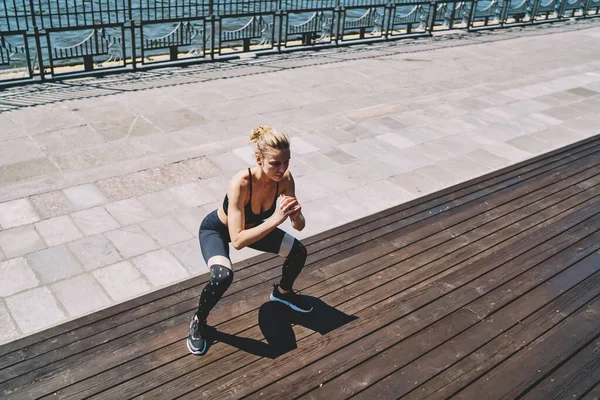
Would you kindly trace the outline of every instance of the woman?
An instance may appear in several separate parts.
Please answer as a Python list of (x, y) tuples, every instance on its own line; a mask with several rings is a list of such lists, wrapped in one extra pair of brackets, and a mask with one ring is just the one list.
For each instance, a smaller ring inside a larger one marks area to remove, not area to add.
[(293, 283), (304, 266), (307, 255), (305, 247), (296, 239), (277, 227), (289, 217), (295, 230), (301, 231), (306, 224), (301, 211), (301, 207), (295, 197), (295, 187), (293, 177), (288, 169), (290, 157), (289, 136), (262, 124), (251, 132), (250, 139), (255, 151), (256, 166), (240, 171), (234, 175), (229, 184), (222, 206), (205, 217), (200, 227), (199, 238), (202, 253), (212, 276), (201, 294), (198, 309), (191, 322), (187, 345), (190, 352), (197, 355), (206, 354), (207, 344), (203, 334), (209, 313), (231, 284), (233, 279), (232, 265), (229, 256), (229, 241), (238, 250), (247, 246), (260, 251), (275, 253), (284, 258), (282, 277), (280, 283), (274, 286), (270, 299), (287, 305), (297, 312), (311, 312), (313, 308), (292, 290)]

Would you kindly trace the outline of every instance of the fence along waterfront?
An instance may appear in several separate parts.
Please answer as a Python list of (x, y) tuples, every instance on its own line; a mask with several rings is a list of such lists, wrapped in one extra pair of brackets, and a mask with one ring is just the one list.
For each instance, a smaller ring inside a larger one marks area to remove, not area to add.
[(113, 69), (134, 70), (160, 64), (209, 61), (245, 52), (283, 51), (289, 48), (339, 45), (344, 42), (392, 39), (408, 35), (430, 35), (438, 30), (457, 29), (483, 29), (562, 20), (566, 18), (587, 18), (600, 16), (600, 0), (403, 0), (396, 2), (384, 0), (63, 0), (0, 0), (0, 86), (20, 81), (37, 81), (79, 74), (100, 74)]

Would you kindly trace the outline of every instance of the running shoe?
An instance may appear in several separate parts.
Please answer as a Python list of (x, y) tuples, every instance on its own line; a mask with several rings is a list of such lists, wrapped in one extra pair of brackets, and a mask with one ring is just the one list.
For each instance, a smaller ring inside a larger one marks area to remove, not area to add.
[(207, 350), (207, 341), (202, 336), (206, 326), (206, 322), (200, 323), (195, 315), (190, 324), (189, 335), (187, 341), (187, 346), (189, 350), (192, 354), (199, 355), (204, 355)]
[(305, 301), (301, 295), (293, 291), (283, 294), (279, 290), (279, 285), (274, 285), (273, 291), (270, 296), (270, 300), (280, 302), (288, 306), (294, 310), (303, 313), (307, 313), (312, 311), (313, 307)]

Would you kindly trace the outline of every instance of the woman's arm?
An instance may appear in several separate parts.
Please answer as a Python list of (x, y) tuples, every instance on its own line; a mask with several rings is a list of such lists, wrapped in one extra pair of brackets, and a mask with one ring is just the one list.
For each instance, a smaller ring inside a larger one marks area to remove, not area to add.
[[(303, 230), (305, 226), (305, 219), (301, 211), (301, 205), (299, 209), (290, 215), (290, 220), (292, 224), (293, 228), (299, 231)], [(295, 196), (295, 183), (293, 178), (291, 172), (287, 171), (288, 178), (284, 187), (284, 195), (288, 196), (297, 200)]]
[(245, 215), (244, 210), (247, 186), (247, 184), (241, 176), (236, 175), (229, 184), (227, 194), (229, 199), (228, 218), (228, 227), (232, 244), (235, 249), (239, 250), (259, 240), (275, 229), (279, 225), (293, 212), (297, 206), (297, 200), (289, 198), (281, 200), (278, 205), (274, 214), (256, 227), (245, 229)]

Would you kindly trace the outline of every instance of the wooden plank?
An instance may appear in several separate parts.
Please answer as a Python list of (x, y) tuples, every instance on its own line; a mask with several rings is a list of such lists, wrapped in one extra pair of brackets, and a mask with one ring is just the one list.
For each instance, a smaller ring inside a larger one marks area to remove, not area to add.
[[(112, 321), (113, 317), (125, 312), (132, 312), (148, 303), (165, 301), (169, 296), (205, 283), (206, 278), (204, 275), (170, 287), (162, 289), (136, 299), (106, 309), (98, 312), (47, 330), (43, 332), (23, 338), (0, 347), (0, 356), (22, 350), (17, 359), (21, 360), (61, 346), (110, 328), (121, 323), (120, 321)], [(319, 243), (329, 237), (334, 237), (342, 232), (363, 226), (368, 222), (422, 204), (431, 203), (431, 206), (445, 196), (454, 194), (462, 195), (462, 192), (485, 187), (486, 184), (494, 184), (508, 176), (523, 173), (542, 167), (550, 168), (555, 164), (560, 164), (569, 160), (580, 152), (586, 153), (588, 147), (595, 146), (599, 138), (591, 138), (586, 140), (518, 164), (451, 188), (442, 191), (381, 212), (371, 217), (367, 217), (304, 240), (308, 245)], [(270, 256), (262, 255), (249, 260), (236, 264), (236, 269), (240, 270), (247, 266), (256, 264), (268, 260)], [(104, 322), (104, 327), (90, 326), (96, 322)], [(42, 344), (39, 350), (33, 345)]]
[[(148, 385), (152, 385), (153, 383), (157, 381), (156, 376), (152, 376), (152, 378), (150, 379), (145, 380), (146, 382), (141, 383), (140, 386)], [(188, 366), (183, 366), (179, 364), (178, 364), (176, 369), (187, 370)], [(163, 360), (164, 358), (164, 354), (161, 354), (160, 359)], [(188, 362), (192, 362), (194, 361), (185, 360), (185, 358), (181, 361), (183, 362), (188, 361)], [(157, 375), (161, 375), (161, 373), (157, 371)], [(180, 350), (185, 354), (184, 349)], [(129, 367), (128, 365), (127, 371), (130, 371)], [(141, 378), (140, 376), (140, 381), (145, 379)], [(212, 352), (212, 348), (210, 353), (209, 351), (210, 356)], [(183, 338), (185, 336), (182, 336), (182, 340)], [(160, 379), (157, 380), (160, 381)]]
[(408, 400), (423, 399), (448, 399), (455, 393), (468, 385), (521, 349), (528, 346), (541, 335), (559, 324), (572, 319), (574, 314), (590, 301), (598, 297), (598, 277), (596, 273), (593, 279), (584, 281), (576, 291), (572, 291), (570, 295), (562, 296), (541, 309), (512, 328), (483, 346), (439, 373), (433, 378), (417, 387), (403, 398)]
[[(153, 375), (147, 379), (145, 379), (141, 375), (139, 379), (140, 383), (138, 386), (138, 390), (143, 390), (146, 384), (147, 385), (152, 385), (156, 382), (161, 380), (159, 378), (157, 381), (157, 375), (162, 377), (161, 372), (157, 371), (155, 376)], [(194, 362), (184, 358), (182, 358), (180, 365), (178, 362), (177, 364), (174, 368), (188, 371), (187, 370), (193, 366), (191, 366), (186, 363), (192, 363)], [(161, 354), (160, 359), (164, 359), (163, 354)], [(212, 348), (210, 353), (209, 351), (209, 355), (213, 353)], [(129, 365), (126, 372), (130, 371)], [(181, 357), (184, 353), (182, 348), (182, 352)], [(136, 368), (134, 371), (139, 372)], [(255, 315), (254, 318), (256, 318)], [(116, 374), (116, 372), (113, 373)], [(140, 362), (142, 361), (141, 359)]]
[[(122, 336), (122, 332), (114, 331), (112, 332), (113, 336), (113, 337), (117, 337)], [(189, 309), (193, 309), (195, 305), (190, 307), (189, 308)], [(138, 321), (135, 322), (142, 322), (138, 320)], [(83, 346), (83, 343), (82, 344)]]
[(592, 342), (577, 354), (540, 382), (522, 397), (524, 400), (580, 398), (595, 385), (600, 378), (600, 338), (596, 337)]
[[(259, 360), (237, 370), (235, 376), (227, 375), (211, 383), (210, 387), (202, 387), (197, 391), (203, 391), (204, 395), (220, 397), (245, 395), (266, 383), (292, 373), (295, 369), (313, 362), (385, 326), (389, 330), (389, 324), (411, 312), (417, 310), (420, 320), (409, 328), (419, 330), (434, 316), (446, 315), (475, 298), (482, 295), (480, 289), (475, 289), (476, 285), (487, 287), (490, 277), (494, 278), (494, 287), (511, 278), (511, 273), (505, 268), (520, 268), (519, 261), (525, 256), (527, 265), (544, 260), (556, 250), (554, 237), (557, 235), (556, 228), (552, 222), (568, 227), (574, 226), (575, 221), (582, 217), (586, 219), (592, 216), (590, 208), (582, 215), (577, 213), (540, 225), (538, 229), (524, 236), (519, 242), (522, 247), (517, 250), (513, 248), (494, 251), (465, 267), (461, 273), (454, 276), (452, 283), (442, 288), (430, 284), (415, 289), (409, 293), (404, 292), (386, 296), (379, 293), (379, 303), (371, 308), (356, 314), (360, 318), (329, 334), (327, 341), (312, 335), (302, 342), (302, 351), (292, 351), (273, 361)], [(291, 382), (287, 378), (279, 380), (276, 385), (285, 386), (286, 394), (293, 388), (302, 387), (309, 381), (321, 379), (317, 361), (302, 379)], [(453, 292), (454, 302), (449, 309), (444, 309), (447, 305), (443, 298), (448, 292)], [(196, 372), (187, 375), (182, 379), (200, 385)], [(377, 344), (369, 342), (369, 336), (366, 336), (367, 342), (363, 343), (365, 348), (376, 348)], [(194, 390), (183, 397), (193, 397), (199, 394)], [(348, 354), (348, 359), (353, 360), (358, 354)], [(189, 391), (190, 385), (183, 384), (182, 388)], [(506, 261), (513, 260), (518, 266)], [(144, 398), (149, 398), (151, 394), (145, 394)], [(596, 209), (595, 205), (587, 206)], [(385, 292), (386, 288), (380, 289)]]
[(600, 400), (600, 381), (599, 381), (596, 386), (582, 397), (581, 400)]
[(580, 313), (569, 322), (557, 328), (553, 329), (534, 341), (527, 349), (523, 349), (464, 389), (452, 396), (457, 399), (475, 399), (484, 397), (488, 399), (515, 398), (519, 396), (541, 376), (551, 371), (554, 367), (586, 345), (600, 334), (600, 298), (596, 298), (587, 306), (582, 308)]
[[(447, 398), (449, 393), (453, 393), (501, 361), (502, 357), (492, 358), (492, 354), (502, 354), (506, 358), (519, 349), (527, 345), (546, 331), (567, 318), (588, 302), (600, 294), (600, 273), (596, 272), (593, 276), (576, 285), (524, 319), (519, 309), (514, 314), (508, 309), (502, 314), (495, 314), (484, 319), (472, 329), (461, 334), (463, 340), (452, 340), (437, 348), (415, 361), (401, 368), (357, 395), (356, 399), (383, 399), (391, 397), (402, 397), (408, 399), (436, 399)], [(515, 341), (513, 337), (517, 331), (527, 330), (528, 340)], [(493, 338), (482, 346), (476, 340), (481, 335), (488, 335)], [(514, 303), (531, 311), (531, 305), (519, 301)], [(512, 310), (518, 306), (509, 305)], [(555, 313), (558, 308), (561, 313)], [(469, 339), (475, 341), (470, 344)]]
[[(420, 375), (412, 374), (410, 382), (406, 381), (405, 371), (394, 373), (402, 367), (416, 361), (421, 366), (421, 360), (414, 361), (433, 349), (440, 360), (456, 359), (458, 354), (469, 352), (485, 344), (503, 331), (507, 330), (536, 310), (596, 272), (596, 266), (600, 261), (600, 254), (581, 261), (584, 257), (597, 251), (600, 247), (600, 234), (596, 233), (575, 244), (563, 252), (578, 252), (581, 258), (574, 265), (550, 260), (529, 271), (478, 299), (447, 317), (437, 321), (427, 329), (403, 340), (349, 371), (337, 371), (341, 374), (303, 397), (313, 399), (347, 398), (393, 373), (396, 383), (410, 383), (413, 387), (430, 378), (434, 368), (425, 370)], [(377, 385), (362, 393), (357, 397), (366, 399), (375, 397), (380, 398), (397, 397), (406, 393), (399, 393), (397, 385), (391, 384), (389, 380), (382, 385)], [(493, 331), (485, 330), (490, 324), (479, 324), (484, 318), (496, 321)], [(586, 249), (584, 253), (577, 248), (582, 246)]]
[[(86, 395), (89, 395), (91, 390), (99, 390), (101, 386), (99, 386), (97, 382), (103, 379), (106, 385), (110, 384), (106, 378), (111, 374), (115, 379), (120, 378), (127, 379), (128, 375), (135, 376), (141, 372), (138, 367), (133, 367), (128, 363), (125, 374), (121, 374), (116, 371), (114, 371), (104, 374), (104, 378), (94, 379), (93, 382), (83, 382), (79, 385), (74, 385), (86, 389)], [(139, 360), (140, 367), (154, 368), (155, 366), (152, 360), (156, 357), (147, 357)], [(161, 380), (156, 378), (156, 376), (152, 376), (152, 378), (148, 379), (152, 383), (143, 382), (137, 387), (147, 388), (148, 386), (152, 386), (160, 384)], [(165, 349), (164, 355), (161, 348), (161, 354), (155, 358), (157, 358), (166, 362), (171, 361), (168, 357), (164, 357), (167, 351), (171, 354), (173, 353), (169, 350)], [(59, 391), (59, 395), (67, 395), (67, 393), (77, 393), (78, 389), (79, 388), (75, 387), (65, 391)], [(248, 319), (247, 317), (248, 322), (244, 322), (243, 326), (249, 323), (255, 324), (257, 316), (254, 312)], [(186, 370), (191, 366), (178, 364), (177, 369)], [(180, 357), (186, 354), (185, 349), (182, 348), (178, 356)], [(503, 219), (502, 222), (506, 224), (510, 223), (510, 220)], [(140, 381), (147, 380), (140, 376)], [(192, 362), (191, 360), (181, 360), (183, 361)]]

